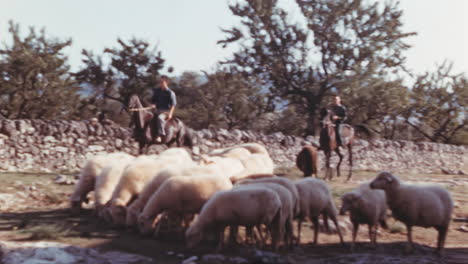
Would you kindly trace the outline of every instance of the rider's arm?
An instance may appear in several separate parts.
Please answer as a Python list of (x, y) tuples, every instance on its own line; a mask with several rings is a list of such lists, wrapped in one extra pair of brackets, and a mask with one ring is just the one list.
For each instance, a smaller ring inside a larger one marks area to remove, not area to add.
[(168, 119), (171, 119), (173, 115), (173, 113), (175, 109), (175, 105), (174, 105), (170, 108), (168, 116)]

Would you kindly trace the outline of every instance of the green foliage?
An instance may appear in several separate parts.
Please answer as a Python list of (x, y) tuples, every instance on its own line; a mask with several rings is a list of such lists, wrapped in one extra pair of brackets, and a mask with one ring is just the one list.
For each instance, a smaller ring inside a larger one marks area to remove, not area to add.
[(0, 49), (0, 115), (5, 118), (16, 119), (31, 118), (60, 119), (72, 116), (77, 109), (79, 102), (79, 97), (77, 93), (79, 87), (69, 74), (69, 67), (67, 63), (67, 57), (63, 55), (63, 49), (71, 45), (71, 40), (62, 41), (55, 39), (46, 38), (45, 29), (36, 34), (35, 29), (31, 27), (27, 36), (22, 39), (18, 24), (10, 23), (9, 31), (12, 36), (12, 45)]
[[(79, 71), (75, 75), (78, 81), (90, 85), (90, 97), (97, 101), (107, 99), (111, 99), (126, 105), (131, 95), (136, 94), (142, 98), (150, 95), (150, 89), (157, 86), (157, 79), (159, 72), (163, 69), (165, 61), (162, 57), (161, 53), (155, 48), (151, 48), (149, 43), (133, 38), (128, 43), (117, 38), (118, 48), (105, 48), (102, 55), (94, 55), (91, 51), (83, 50), (82, 53), (84, 57), (83, 62), (85, 66)], [(107, 65), (105, 61), (111, 61)], [(170, 67), (169, 71), (172, 71)]]
[(296, 1), (306, 22), (306, 28), (297, 22), (292, 22), (286, 11), (277, 6), (277, 1), (249, 0), (229, 6), (232, 13), (242, 19), (242, 25), (225, 31), (228, 35), (220, 44), (240, 43), (241, 47), (232, 58), (224, 63), (232, 65), (235, 69), (246, 76), (258, 76), (273, 95), (297, 105), (299, 111), (307, 113), (307, 134), (315, 133), (316, 115), (326, 97), (341, 91), (358, 80), (360, 85), (366, 86), (375, 79), (388, 80), (387, 75), (401, 70), (405, 57), (401, 54), (411, 46), (404, 43), (404, 39), (414, 34), (402, 32), (401, 15), (398, 5), (391, 2), (368, 4), (364, 1), (350, 0), (330, 1), (326, 0), (304, 1), (300, 0)]
[(435, 73), (427, 73), (418, 76), (412, 88), (411, 101), (411, 106), (406, 114), (406, 122), (427, 139), (434, 142), (467, 144), (468, 124), (468, 80), (464, 75), (460, 74), (457, 75), (451, 74), (451, 65), (441, 64)]
[(180, 79), (174, 90), (178, 97), (178, 105), (176, 114), (182, 117), (187, 124), (197, 129), (206, 128), (210, 126), (232, 129), (236, 128), (243, 129), (251, 129), (260, 115), (271, 110), (270, 104), (268, 98), (261, 93), (261, 88), (253, 77), (247, 78), (223, 70), (219, 70), (211, 74), (205, 73), (205, 77), (194, 73), (184, 73)]

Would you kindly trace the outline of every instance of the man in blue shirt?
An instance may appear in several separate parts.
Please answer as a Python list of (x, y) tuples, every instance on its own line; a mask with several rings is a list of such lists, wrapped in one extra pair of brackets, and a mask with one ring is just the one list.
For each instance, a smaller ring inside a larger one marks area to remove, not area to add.
[(161, 138), (165, 136), (165, 126), (168, 120), (172, 119), (176, 104), (176, 96), (174, 92), (168, 87), (169, 83), (169, 77), (165, 75), (162, 75), (159, 82), (160, 88), (153, 88), (153, 95), (151, 98), (151, 107), (155, 108), (154, 113), (156, 118), (154, 118), (158, 133), (158, 136), (155, 141), (159, 143), (163, 141)]

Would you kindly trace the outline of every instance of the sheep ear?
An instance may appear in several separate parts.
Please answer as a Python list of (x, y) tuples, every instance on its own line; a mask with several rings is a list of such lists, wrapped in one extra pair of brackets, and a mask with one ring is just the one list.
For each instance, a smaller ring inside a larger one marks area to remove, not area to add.
[(391, 183), (392, 181), (393, 183), (393, 178), (389, 176), (386, 177), (387, 182)]

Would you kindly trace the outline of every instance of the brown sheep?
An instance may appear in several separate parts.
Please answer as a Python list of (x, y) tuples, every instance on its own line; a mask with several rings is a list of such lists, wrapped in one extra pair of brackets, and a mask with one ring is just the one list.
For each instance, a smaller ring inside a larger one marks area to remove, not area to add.
[(306, 145), (302, 149), (297, 156), (296, 161), (296, 166), (304, 173), (304, 177), (315, 175), (315, 177), (318, 177), (318, 171), (317, 173), (318, 163), (318, 157), (317, 148), (314, 148), (316, 147), (310, 145)]

